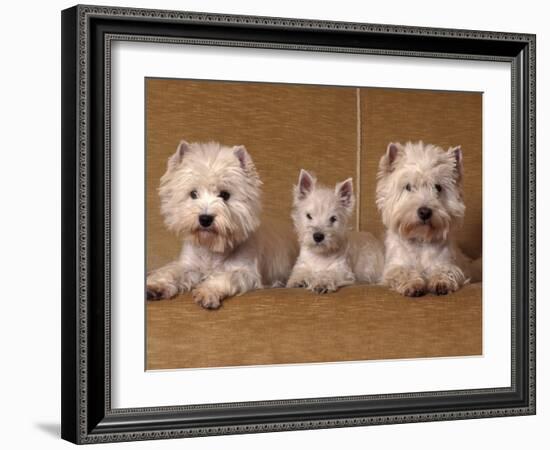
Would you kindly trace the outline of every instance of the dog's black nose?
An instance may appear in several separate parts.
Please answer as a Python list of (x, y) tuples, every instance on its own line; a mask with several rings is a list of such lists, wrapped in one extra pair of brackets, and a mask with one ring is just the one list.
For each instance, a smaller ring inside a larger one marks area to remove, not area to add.
[(432, 209), (431, 209), (427, 207), (420, 207), (417, 211), (418, 217), (423, 221), (425, 221), (431, 218), (432, 214)]
[(317, 232), (313, 234), (313, 238), (316, 243), (319, 243), (323, 241), (325, 237), (323, 233), (319, 232)]
[(212, 223), (214, 219), (215, 218), (211, 215), (206, 214), (202, 214), (200, 215), (199, 216), (199, 222), (201, 226), (206, 228), (210, 226)]

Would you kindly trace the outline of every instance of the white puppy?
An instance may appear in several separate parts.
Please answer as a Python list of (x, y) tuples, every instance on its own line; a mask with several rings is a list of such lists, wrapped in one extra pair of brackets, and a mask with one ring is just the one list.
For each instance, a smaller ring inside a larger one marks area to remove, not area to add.
[(347, 223), (352, 214), (354, 205), (353, 184), (351, 178), (337, 184), (334, 190), (317, 185), (316, 179), (305, 170), (301, 170), (298, 182), (294, 189), (294, 205), (292, 216), (300, 245), (300, 252), (287, 285), (289, 287), (305, 287), (317, 293), (325, 293), (335, 291), (340, 287), (352, 284), (356, 282), (375, 283), (379, 281), (383, 267), (383, 249), (381, 243), (368, 232), (349, 232)]
[(267, 225), (260, 226), (261, 198), (261, 182), (252, 160), (244, 146), (228, 147), (215, 142), (190, 144), (182, 140), (174, 155), (169, 158), (166, 172), (161, 179), (160, 187), (161, 209), (167, 227), (181, 236), (183, 244), (179, 259), (149, 273), (147, 277), (147, 299), (171, 298), (182, 292), (192, 291), (195, 302), (206, 308), (218, 308), (224, 298), (260, 288), (285, 285), (296, 257), (297, 247), (294, 239)]
[(475, 271), (471, 260), (465, 256), (456, 244), (454, 236), (457, 227), (461, 224), (465, 211), (462, 182), (463, 174), (462, 151), (460, 147), (450, 148), (446, 151), (437, 146), (421, 142), (404, 144), (390, 143), (385, 154), (380, 160), (377, 189), (377, 206), (381, 213), (383, 222), (387, 230), (385, 242), (385, 265), (383, 277), (384, 284), (406, 296), (422, 296), (428, 291), (438, 295), (444, 295), (457, 290), (472, 278), (480, 279), (481, 275)]

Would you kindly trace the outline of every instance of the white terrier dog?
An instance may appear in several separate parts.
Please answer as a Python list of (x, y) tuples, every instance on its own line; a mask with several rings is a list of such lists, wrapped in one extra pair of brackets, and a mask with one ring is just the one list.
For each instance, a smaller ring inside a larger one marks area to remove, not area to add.
[(301, 170), (298, 183), (294, 189), (294, 205), (292, 216), (301, 246), (299, 255), (288, 282), (287, 287), (304, 287), (320, 294), (336, 291), (340, 287), (358, 282), (375, 283), (379, 281), (382, 272), (384, 261), (383, 247), (380, 242), (369, 233), (363, 232), (349, 232), (347, 223), (353, 211), (354, 203), (353, 186), (351, 178), (337, 184), (334, 190), (317, 185), (316, 179), (305, 170)]
[(161, 200), (161, 210), (167, 227), (182, 236), (183, 245), (179, 259), (147, 274), (147, 299), (170, 298), (187, 291), (192, 291), (194, 301), (205, 308), (215, 309), (219, 307), (222, 299), (265, 287), (285, 285), (296, 257), (297, 246), (294, 240), (265, 226), (260, 227), (261, 197), (261, 182), (252, 160), (244, 146), (227, 147), (215, 142), (190, 144), (182, 140), (174, 155), (169, 158), (166, 172), (161, 179), (159, 193)]
[(428, 292), (441, 295), (456, 291), (473, 277), (480, 278), (480, 274), (475, 276), (472, 261), (464, 255), (455, 242), (454, 231), (460, 225), (465, 212), (462, 184), (463, 168), (461, 147), (450, 148), (446, 151), (434, 145), (420, 143), (390, 143), (385, 154), (380, 160), (376, 196), (377, 206), (381, 213), (383, 222), (387, 230), (385, 242), (385, 263), (383, 283), (405, 296), (420, 296)]

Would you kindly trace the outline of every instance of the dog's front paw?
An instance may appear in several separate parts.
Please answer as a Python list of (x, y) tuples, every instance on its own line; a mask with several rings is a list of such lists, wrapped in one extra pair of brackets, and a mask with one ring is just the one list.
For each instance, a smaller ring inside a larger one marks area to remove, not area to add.
[(308, 288), (312, 291), (317, 294), (326, 294), (331, 292), (335, 292), (337, 289), (337, 287), (335, 283), (331, 281), (321, 281), (314, 283)]
[(156, 282), (151, 280), (147, 280), (146, 288), (147, 300), (155, 300), (168, 299), (173, 297), (178, 294), (178, 290), (176, 286), (170, 283)]
[(397, 292), (405, 296), (412, 297), (418, 297), (422, 296), (426, 294), (426, 285), (423, 279), (419, 278), (415, 279), (409, 280), (402, 284), (397, 288)]
[(292, 280), (287, 283), (287, 287), (290, 288), (306, 288), (307, 286), (307, 282), (304, 280), (299, 280), (295, 279), (297, 280)]
[(436, 295), (446, 295), (455, 291), (458, 290), (458, 286), (456, 282), (446, 277), (440, 277), (435, 277), (429, 280), (428, 285), (428, 290), (432, 293)]
[(220, 294), (215, 290), (203, 287), (198, 287), (192, 291), (193, 300), (199, 305), (206, 309), (217, 309), (220, 307), (222, 298)]

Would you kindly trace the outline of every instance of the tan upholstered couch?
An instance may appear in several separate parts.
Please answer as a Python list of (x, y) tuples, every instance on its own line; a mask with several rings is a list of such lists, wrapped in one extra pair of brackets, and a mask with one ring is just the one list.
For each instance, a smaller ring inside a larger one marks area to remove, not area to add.
[[(264, 221), (272, 216), (290, 219), (291, 191), (301, 167), (313, 171), (322, 183), (333, 184), (350, 176), (354, 178), (357, 200), (357, 211), (352, 223), (360, 230), (368, 230), (381, 237), (384, 231), (374, 201), (378, 160), (390, 141), (422, 140), (446, 147), (461, 144), (464, 152), (466, 217), (459, 238), (462, 248), (473, 258), (481, 255), (482, 219), (481, 188), (482, 94), (367, 88), (307, 86), (255, 83), (234, 83), (181, 80), (147, 79), (146, 83), (147, 207), (147, 269), (154, 269), (176, 257), (181, 243), (165, 229), (160, 214), (157, 187), (168, 157), (182, 138), (191, 141), (215, 140), (229, 145), (244, 144), (252, 155), (264, 184)], [(467, 355), (479, 355), (482, 350), (482, 321), (481, 282), (444, 297), (425, 296), (419, 299), (404, 298), (379, 286), (351, 286), (331, 295), (317, 296), (305, 290), (273, 289), (253, 292), (227, 300), (219, 311), (206, 311), (195, 305), (188, 294), (173, 299), (147, 303), (147, 369), (201, 367)]]

